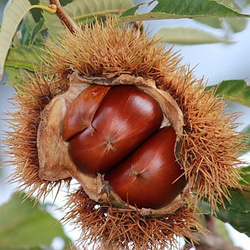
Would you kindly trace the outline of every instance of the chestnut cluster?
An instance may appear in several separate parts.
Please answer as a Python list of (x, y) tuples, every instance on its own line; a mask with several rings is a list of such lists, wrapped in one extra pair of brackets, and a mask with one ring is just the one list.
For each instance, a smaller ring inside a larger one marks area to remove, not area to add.
[(171, 127), (162, 127), (163, 115), (162, 111), (158, 102), (142, 90), (135, 86), (130, 85), (116, 86), (107, 86), (91, 85), (86, 89), (69, 105), (64, 118), (62, 130), (62, 136), (64, 141), (68, 142), (68, 151), (71, 159), (80, 171), (89, 176), (96, 176), (99, 172), (120, 197), (124, 201), (139, 208), (160, 208), (170, 203), (184, 189), (186, 182), (183, 171), (177, 162), (174, 153), (176, 137), (175, 130)]

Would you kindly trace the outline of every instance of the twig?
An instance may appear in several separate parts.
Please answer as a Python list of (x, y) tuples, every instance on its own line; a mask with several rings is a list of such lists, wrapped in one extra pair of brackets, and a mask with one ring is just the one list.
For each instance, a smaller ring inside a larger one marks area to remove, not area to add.
[(52, 4), (56, 5), (57, 9), (56, 13), (61, 20), (62, 24), (66, 27), (67, 27), (70, 32), (74, 34), (76, 30), (77, 29), (75, 24), (65, 12), (62, 7), (59, 1), (60, 0), (50, 0), (50, 4), (52, 5)]

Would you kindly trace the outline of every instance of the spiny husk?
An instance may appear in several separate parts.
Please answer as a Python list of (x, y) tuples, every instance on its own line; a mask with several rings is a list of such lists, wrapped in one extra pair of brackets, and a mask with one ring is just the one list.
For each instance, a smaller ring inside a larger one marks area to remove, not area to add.
[(214, 91), (205, 91), (205, 87), (201, 80), (196, 81), (193, 77), (191, 71), (187, 71), (183, 77), (184, 67), (177, 72), (177, 76), (169, 82), (167, 78), (160, 87), (168, 91), (176, 99), (177, 99), (185, 118), (185, 124), (183, 138), (183, 142), (180, 154), (192, 191), (197, 194), (196, 199), (203, 198), (207, 198), (211, 206), (212, 210), (216, 210), (218, 204), (224, 206), (223, 198), (230, 200), (228, 188), (240, 188), (239, 179), (240, 179), (238, 166), (243, 163), (237, 157), (244, 146), (243, 143), (243, 136), (235, 130), (238, 126), (235, 122), (239, 115), (236, 113), (226, 113), (226, 105), (223, 100), (215, 97)]
[(48, 43), (48, 55), (45, 59), (51, 71), (63, 79), (74, 71), (85, 76), (103, 76), (107, 78), (113, 78), (125, 74), (155, 79), (157, 79), (158, 69), (164, 65), (165, 74), (169, 76), (175, 75), (180, 59), (171, 49), (163, 53), (164, 47), (159, 45), (159, 41), (155, 39), (149, 39), (146, 33), (141, 33), (139, 29), (136, 31), (132, 28), (127, 29), (126, 25), (120, 26), (114, 21), (108, 19), (105, 25), (97, 22), (95, 25), (86, 25), (81, 29), (80, 27), (74, 35), (69, 32), (65, 33), (63, 39), (59, 39), (59, 44)]
[[(5, 143), (9, 149), (6, 153), (10, 156), (8, 162), (9, 165), (16, 166), (15, 171), (12, 173), (10, 181), (19, 183), (19, 188), (23, 191), (27, 191), (27, 198), (36, 193), (36, 200), (43, 198), (53, 190), (57, 185), (59, 190), (62, 183), (58, 181), (53, 182), (41, 180), (38, 173), (39, 171), (39, 163), (37, 153), (37, 135), (38, 125), (40, 121), (40, 113), (56, 94), (66, 91), (67, 86), (62, 84), (58, 84), (58, 80), (52, 76), (49, 78), (37, 72), (33, 75), (27, 75), (22, 86), (15, 86), (17, 89), (17, 95), (13, 99), (13, 105), (17, 111), (13, 113), (8, 113), (11, 117), (8, 121), (10, 125), (10, 132), (7, 133)], [(70, 179), (65, 180), (65, 184), (69, 186)]]
[(74, 222), (76, 226), (81, 228), (82, 232), (79, 242), (79, 246), (90, 246), (94, 249), (171, 249), (176, 247), (176, 235), (184, 237), (191, 242), (195, 240), (194, 235), (198, 231), (204, 230), (190, 209), (186, 206), (180, 208), (171, 215), (159, 218), (149, 218), (138, 215), (138, 212), (130, 209), (125, 210), (116, 208), (111, 206), (100, 205), (89, 199), (85, 192), (81, 188), (74, 193), (70, 195), (67, 205), (69, 211), (67, 215), (63, 220), (66, 222)]
[(86, 76), (102, 76), (110, 78), (124, 74), (140, 76), (154, 80), (157, 87), (169, 92), (176, 101), (183, 112), (185, 125), (182, 140), (180, 159), (185, 170), (186, 177), (192, 187), (192, 193), (197, 194), (196, 198), (207, 198), (215, 210), (218, 204), (223, 204), (223, 197), (228, 198), (228, 188), (239, 188), (239, 175), (237, 167), (240, 163), (237, 157), (238, 153), (242, 148), (242, 138), (235, 130), (236, 126), (234, 123), (238, 115), (233, 113), (229, 114), (225, 113), (225, 103), (216, 97), (213, 91), (206, 92), (203, 79), (195, 79), (189, 67), (179, 65), (180, 58), (170, 50), (166, 51), (164, 47), (158, 43), (159, 41), (131, 28), (127, 30), (124, 24), (121, 29), (116, 21), (107, 20), (106, 25), (98, 23), (92, 26), (85, 25), (82, 29), (77, 30), (74, 35), (68, 32), (57, 44), (52, 44), (48, 46), (50, 68), (59, 78), (63, 78), (74, 71)]
[(120, 27), (117, 22), (108, 20), (106, 25), (98, 23), (92, 26), (85, 25), (82, 29), (77, 30), (74, 35), (68, 32), (57, 44), (49, 44), (48, 49), (48, 55), (45, 59), (48, 69), (53, 75), (47, 79), (42, 76), (31, 77), (16, 97), (18, 112), (14, 114), (11, 122), (13, 129), (9, 136), (7, 143), (10, 147), (10, 154), (14, 156), (13, 164), (17, 165), (17, 169), (13, 175), (13, 179), (22, 183), (22, 188), (30, 188), (29, 195), (37, 191), (38, 198), (47, 194), (53, 187), (59, 185), (60, 181), (45, 181), (40, 179), (38, 173), (39, 165), (37, 157), (37, 130), (40, 119), (40, 113), (51, 99), (60, 92), (65, 92), (68, 88), (63, 84), (75, 72), (81, 76), (114, 78), (123, 74), (127, 74), (153, 80), (157, 87), (170, 93), (183, 112), (185, 125), (183, 131), (181, 148), (178, 160), (184, 168), (186, 177), (192, 194), (196, 194), (195, 198), (191, 196), (186, 199), (187, 206), (183, 206), (168, 216), (157, 218), (148, 218), (138, 215), (137, 211), (126, 209), (120, 210), (113, 207), (101, 205), (99, 208), (95, 208), (96, 203), (88, 198), (82, 189), (72, 195), (68, 204), (71, 210), (65, 218), (66, 221), (72, 219), (82, 227), (83, 233), (81, 243), (87, 243), (91, 241), (99, 247), (106, 249), (128, 248), (130, 242), (136, 248), (144, 249), (175, 246), (175, 235), (180, 235), (191, 239), (194, 228), (202, 229), (194, 218), (193, 208), (198, 198), (207, 198), (215, 210), (218, 202), (223, 204), (223, 197), (228, 198), (228, 187), (238, 188), (239, 175), (236, 166), (240, 163), (237, 159), (237, 155), (241, 148), (241, 137), (234, 131), (237, 114), (225, 114), (223, 102), (215, 98), (214, 93), (205, 91), (203, 81), (195, 79), (188, 67), (180, 66), (180, 58), (171, 49), (166, 51), (154, 38), (150, 38), (145, 34), (132, 28)]

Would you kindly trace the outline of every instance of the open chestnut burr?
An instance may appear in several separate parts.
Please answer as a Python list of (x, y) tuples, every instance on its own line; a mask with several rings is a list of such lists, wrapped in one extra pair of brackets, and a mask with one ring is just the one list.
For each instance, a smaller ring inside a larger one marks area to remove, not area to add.
[(111, 186), (120, 197), (124, 201), (141, 208), (159, 208), (171, 202), (183, 189), (186, 183), (183, 175), (183, 171), (175, 159), (174, 148), (176, 140), (176, 136), (173, 128), (169, 127), (159, 130), (163, 119), (163, 115), (159, 104), (149, 95), (135, 86), (129, 85), (111, 87), (103, 86), (92, 86), (83, 91), (68, 108), (63, 123), (62, 136), (68, 143), (68, 151), (71, 159), (80, 171), (88, 175), (96, 176), (98, 173), (105, 174), (104, 179), (108, 181)]
[(98, 23), (77, 27), (73, 34), (69, 31), (55, 43), (46, 44), (47, 48), (46, 64), (44, 70), (26, 79), (16, 98), (18, 111), (12, 115), (11, 125), (13, 130), (9, 135), (7, 142), (13, 162), (17, 166), (11, 178), (21, 183), (21, 187), (28, 190), (28, 197), (35, 193), (37, 199), (44, 197), (56, 187), (60, 188), (63, 182), (70, 186), (72, 178), (80, 185), (77, 191), (69, 193), (69, 199), (66, 205), (67, 213), (63, 220), (73, 222), (82, 228), (81, 245), (89, 244), (89, 239), (103, 249), (129, 249), (130, 243), (135, 249), (170, 248), (175, 245), (176, 235), (193, 240), (196, 232), (203, 229), (196, 216), (198, 202), (204, 198), (210, 204), (213, 211), (228, 197), (228, 188), (239, 188), (239, 172), (236, 166), (242, 163), (237, 157), (242, 148), (242, 136), (234, 130), (236, 114), (226, 115), (224, 102), (217, 98), (212, 90), (206, 91), (203, 79), (196, 79), (187, 65), (180, 65), (180, 57), (170, 49), (166, 50), (155, 38), (149, 38), (147, 34), (133, 27), (121, 26), (116, 19), (107, 19), (105, 23)]

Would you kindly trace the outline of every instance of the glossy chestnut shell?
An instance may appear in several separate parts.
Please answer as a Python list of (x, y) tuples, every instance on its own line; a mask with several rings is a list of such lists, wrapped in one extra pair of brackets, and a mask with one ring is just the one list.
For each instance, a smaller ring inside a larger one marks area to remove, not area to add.
[(69, 141), (68, 149), (70, 157), (77, 167), (84, 173), (88, 175), (94, 175), (97, 173), (104, 173), (113, 167), (121, 161), (160, 127), (163, 117), (159, 104), (147, 94), (134, 86), (115, 86), (110, 88), (99, 86), (90, 87), (79, 96), (72, 104), (67, 111), (63, 125), (63, 138)]
[(157, 101), (148, 94), (134, 85), (104, 86), (92, 85), (81, 93), (69, 106), (65, 115), (62, 127), (62, 136), (63, 140), (68, 142), (68, 152), (72, 161), (80, 171), (86, 175), (95, 177), (98, 173), (102, 174), (104, 178), (123, 201), (139, 208), (160, 208), (172, 202), (180, 193), (186, 185), (186, 181), (180, 166), (177, 162), (174, 153), (176, 138), (175, 130), (171, 127), (166, 127), (159, 129), (163, 121), (163, 114), (160, 106)]
[(113, 188), (118, 195), (125, 201), (140, 208), (144, 207), (149, 208), (160, 208), (168, 204), (184, 189), (186, 182), (183, 172), (176, 160), (174, 154), (174, 149), (176, 136), (172, 127), (165, 127), (158, 131), (145, 142), (129, 157), (105, 175), (105, 178)]

